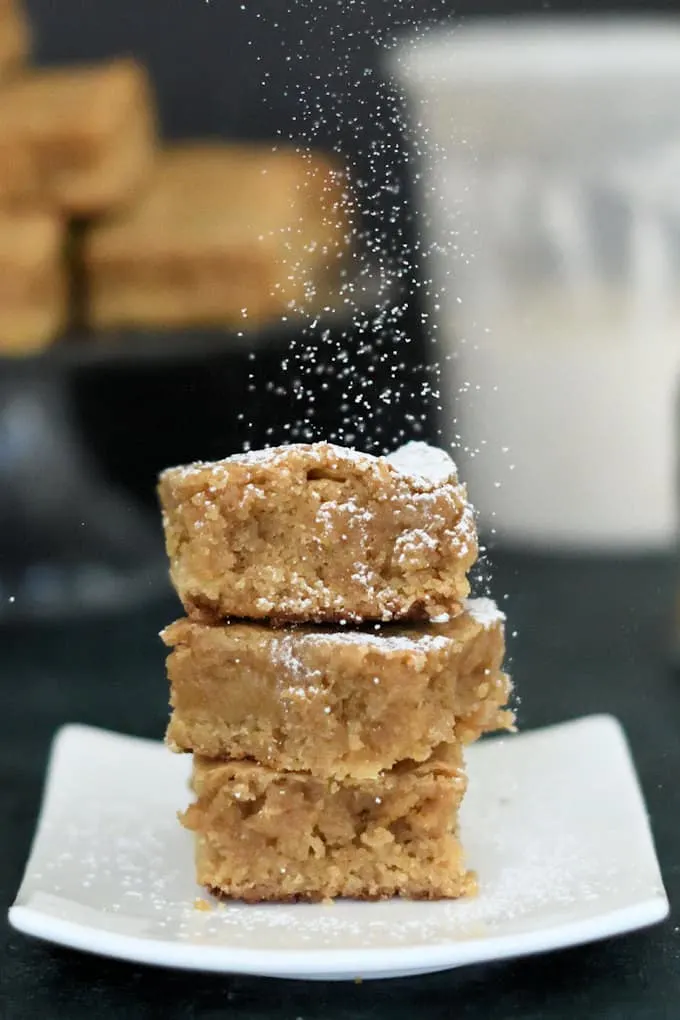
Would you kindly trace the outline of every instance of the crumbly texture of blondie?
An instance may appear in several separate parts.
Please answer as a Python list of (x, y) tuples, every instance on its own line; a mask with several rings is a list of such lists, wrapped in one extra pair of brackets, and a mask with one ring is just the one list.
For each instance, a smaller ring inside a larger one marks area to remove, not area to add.
[(82, 65), (29, 71), (10, 83), (0, 94), (0, 139), (28, 151), (32, 165), (30, 176), (37, 204), (76, 216), (104, 213), (126, 202), (148, 178), (155, 154), (155, 116), (148, 77), (142, 66), (131, 60), (119, 59), (95, 65)]
[(409, 444), (389, 457), (375, 457), (326, 443), (298, 444), (233, 456), (221, 461), (168, 469), (160, 476), (159, 491), (172, 580), (189, 616), (210, 621), (230, 617), (271, 620), (275, 623), (423, 619), (459, 612), (469, 591), (467, 573), (478, 555), (474, 515), (450, 457), (422, 443)]
[(193, 751), (206, 757), (235, 759), (250, 758), (275, 769), (310, 771), (318, 776), (370, 777), (404, 759), (423, 761), (443, 742), (474, 740), (484, 732), (511, 726), (513, 717), (506, 707), (511, 682), (502, 671), (504, 648), (502, 615), (485, 600), (470, 600), (464, 613), (449, 622), (407, 626), (382, 625), (379, 630), (315, 629), (311, 627), (276, 629), (253, 623), (232, 623), (214, 627), (183, 618), (166, 629), (161, 636), (172, 649), (167, 662), (173, 710), (166, 740), (174, 750)]
[(328, 281), (338, 279), (340, 267), (350, 248), (351, 235), (343, 172), (322, 157), (287, 147), (207, 143), (186, 143), (170, 147), (160, 156), (151, 184), (138, 201), (117, 216), (93, 226), (86, 241), (85, 260), (89, 284), (88, 313), (91, 323), (98, 327), (226, 324), (240, 329), (258, 326), (311, 303), (317, 287), (326, 293)]
[(59, 217), (46, 213), (25, 211), (22, 215), (0, 214), (0, 351), (4, 354), (24, 354), (36, 351), (50, 343), (64, 326), (67, 316), (67, 286), (63, 252), (64, 238), (64, 227)]
[(316, 900), (342, 896), (371, 899), (395, 896), (432, 899), (458, 897), (472, 888), (455, 831), (456, 813), (466, 786), (460, 746), (450, 745), (437, 751), (426, 764), (403, 763), (373, 780), (325, 780), (305, 774), (270, 770), (258, 764), (194, 759), (193, 784), (197, 799), (180, 818), (185, 826), (195, 832), (198, 882), (221, 896), (249, 901)]

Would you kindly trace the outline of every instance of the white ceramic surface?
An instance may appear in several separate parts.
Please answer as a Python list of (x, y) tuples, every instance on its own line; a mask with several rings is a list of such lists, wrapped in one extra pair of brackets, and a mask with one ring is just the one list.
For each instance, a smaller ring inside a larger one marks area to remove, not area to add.
[(212, 905), (209, 911), (196, 909), (195, 900), (208, 897), (193, 882), (192, 839), (179, 825), (174, 814), (188, 802), (189, 757), (172, 755), (160, 744), (75, 725), (66, 727), (56, 736), (38, 830), (21, 889), (8, 917), (12, 925), (22, 932), (74, 948), (145, 963), (192, 969), (311, 979), (378, 978), (416, 974), (574, 945), (646, 926), (665, 918), (668, 908), (642, 798), (619, 723), (607, 716), (595, 716), (518, 736), (484, 741), (469, 750), (470, 789), (464, 805), (462, 831), (470, 865), (478, 871), (481, 892), (475, 900), (452, 902), (338, 902), (333, 905)]

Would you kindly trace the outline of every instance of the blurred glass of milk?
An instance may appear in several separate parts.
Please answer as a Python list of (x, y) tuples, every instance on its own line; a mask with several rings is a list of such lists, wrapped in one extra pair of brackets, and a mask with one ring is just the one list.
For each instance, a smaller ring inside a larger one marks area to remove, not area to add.
[(404, 41), (388, 55), (389, 70), (405, 93), (413, 158), (420, 164), (420, 208), (442, 365), (445, 439), (458, 442), (456, 457), (479, 513), (482, 530), (510, 543), (546, 547), (643, 550), (670, 546), (675, 534), (674, 404), (680, 359), (680, 22), (656, 20), (519, 21), (472, 23)]

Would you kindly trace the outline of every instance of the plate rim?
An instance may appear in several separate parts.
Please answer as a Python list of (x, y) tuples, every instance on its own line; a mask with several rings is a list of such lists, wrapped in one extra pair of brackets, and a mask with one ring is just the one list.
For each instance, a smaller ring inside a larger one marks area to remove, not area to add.
[(181, 969), (269, 976), (294, 977), (325, 974), (364, 976), (412, 968), (452, 969), (468, 965), (537, 954), (590, 943), (648, 927), (667, 919), (670, 905), (662, 887), (654, 895), (629, 906), (615, 909), (588, 919), (559, 923), (547, 928), (491, 937), (481, 936), (423, 945), (387, 948), (283, 950), (261, 950), (230, 946), (200, 946), (111, 932), (51, 916), (24, 905), (13, 904), (7, 918), (14, 929), (26, 935), (92, 954), (144, 964)]

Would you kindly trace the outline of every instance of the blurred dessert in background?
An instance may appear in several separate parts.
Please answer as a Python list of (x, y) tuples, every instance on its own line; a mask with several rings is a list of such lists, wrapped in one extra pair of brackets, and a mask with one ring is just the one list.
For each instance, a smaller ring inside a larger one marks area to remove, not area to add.
[(31, 210), (37, 208), (39, 192), (37, 166), (30, 147), (25, 138), (20, 139), (9, 135), (0, 129), (0, 209), (5, 212), (11, 211), (17, 213), (27, 209)]
[[(158, 150), (156, 135), (156, 111), (150, 79), (142, 65), (128, 58), (40, 69), (20, 67), (29, 50), (29, 35), (19, 0), (0, 0), (0, 257), (11, 263), (7, 278), (0, 286), (0, 354), (31, 354), (56, 339), (68, 325), (78, 325), (81, 342), (92, 329), (173, 329), (208, 325), (239, 329), (268, 326), (295, 310), (315, 313), (337, 297), (344, 279), (351, 236), (350, 202), (345, 171), (323, 155), (286, 146), (191, 141)], [(13, 237), (17, 238), (17, 255), (12, 265)]]
[(27, 152), (33, 164), (32, 185), (37, 189), (36, 202), (75, 217), (89, 216), (107, 211), (130, 199), (147, 177), (153, 164), (155, 145), (155, 120), (150, 84), (145, 70), (133, 60), (119, 59), (95, 65), (83, 65), (30, 71), (21, 75), (0, 92), (0, 143)]
[(0, 354), (34, 354), (60, 336), (71, 319), (70, 296), (73, 289), (66, 248), (70, 219), (102, 214), (130, 199), (151, 174), (156, 148), (155, 113), (150, 84), (145, 69), (132, 59), (116, 59), (97, 64), (41, 69), (22, 66), (29, 54), (30, 36), (26, 17), (18, 0), (0, 0), (0, 301)]
[(13, 74), (23, 63), (29, 54), (30, 46), (30, 33), (28, 21), (19, 3), (14, 0), (0, 0), (0, 79), (5, 79)]
[(63, 329), (67, 318), (68, 288), (63, 256), (64, 240), (64, 225), (59, 217), (49, 212), (33, 210), (20, 216), (0, 213), (0, 351), (20, 353), (34, 352), (48, 344), (59, 331)]
[(167, 148), (160, 156), (151, 182), (134, 203), (118, 213), (93, 224), (85, 241), (84, 272), (88, 323), (96, 328), (103, 327), (224, 324), (238, 327), (260, 325), (293, 309), (309, 305), (319, 289), (325, 293), (330, 279), (348, 250), (350, 233), (348, 202), (343, 171), (323, 159), (287, 146), (275, 149), (268, 146), (209, 143), (187, 143)]

